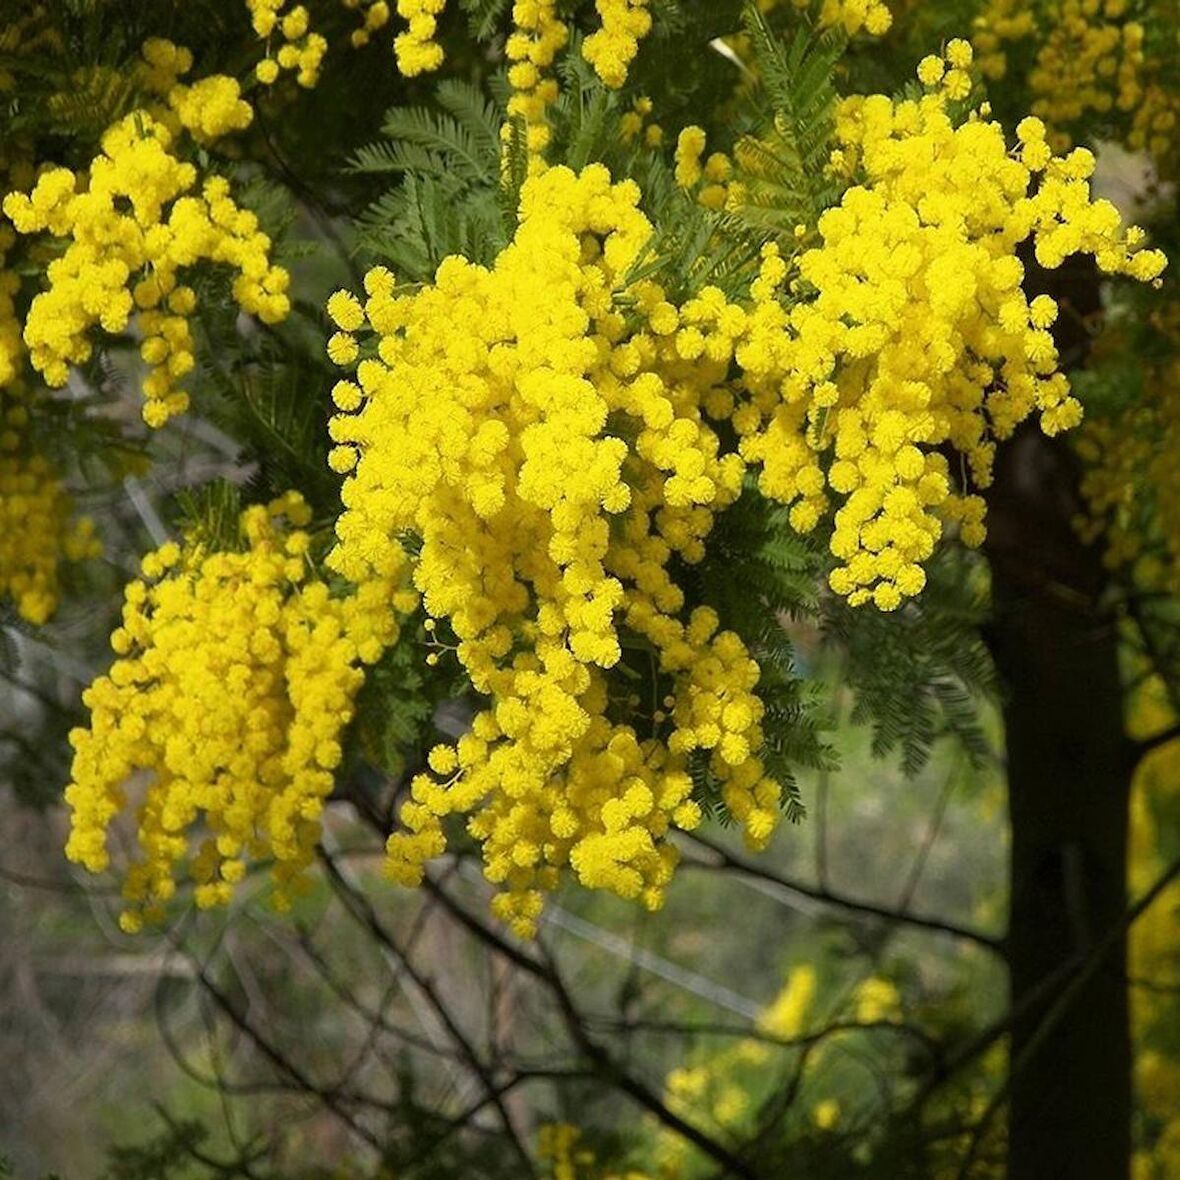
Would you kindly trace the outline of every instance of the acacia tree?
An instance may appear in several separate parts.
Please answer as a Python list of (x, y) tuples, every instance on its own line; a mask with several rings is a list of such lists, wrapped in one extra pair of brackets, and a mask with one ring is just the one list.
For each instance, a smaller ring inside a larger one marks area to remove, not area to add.
[[(11, 777), (33, 796), (59, 771), (71, 820), (67, 858), (120, 881), (123, 931), (182, 947), (211, 1014), (252, 1045), (266, 1075), (212, 1084), (310, 1095), (372, 1152), (410, 1174), (606, 1174), (620, 1160), (659, 1174), (773, 1176), (795, 1166), (866, 1175), (1124, 1176), (1133, 1157), (1128, 932), (1174, 897), (1166, 787), (1137, 819), (1142, 869), (1127, 896), (1133, 772), (1142, 753), (1171, 751), (1176, 573), (1170, 449), (1176, 321), (1163, 275), (1174, 229), (1176, 13), (1168, 2), (708, 4), (467, 0), (303, 6), (252, 0), (239, 4), (24, 3), (4, 31), (4, 281), (0, 303), (0, 548), (10, 676), (34, 641), (79, 660), (88, 642), (61, 620), (82, 603), (110, 648), (79, 697), (13, 719)], [(693, 867), (807, 892), (863, 929), (917, 928), (1003, 958), (1011, 980), (1008, 1012), (964, 1031), (931, 1027), (868, 988), (852, 1017), (805, 1029), (806, 974), (705, 1073), (760, 1066), (763, 1041), (791, 1053), (749, 1081), (753, 1113), (708, 1127), (686, 1113), (684, 1075), (655, 1083), (639, 1062), (645, 1037), (707, 1031), (673, 1019), (648, 1028), (623, 1004), (608, 1023), (539, 931), (549, 895), (568, 882), (654, 912)], [(983, 700), (1002, 700), (1012, 833), (1009, 925), (1003, 936), (783, 878), (757, 859), (782, 819), (804, 820), (801, 772), (838, 773), (840, 752), (822, 734), (835, 693), (850, 692), (878, 755), (917, 773), (942, 737), (984, 759)], [(261, 1027), (207, 957), (228, 908), (260, 870), (312, 977), (366, 1030), (357, 1059), (331, 1075)], [(836, 1137), (791, 1115), (821, 1046), (847, 1034), (885, 1035), (884, 1095), (874, 1118)], [(305, 927), (307, 906), (326, 889), (438, 1033), (421, 1042), (363, 997)], [(568, 1126), (547, 1129), (539, 1163), (527, 1096), (538, 1086), (570, 1095), (616, 1094), (653, 1120), (589, 1150)], [(1139, 229), (1095, 192), (1093, 143), (1123, 143), (1147, 168)], [(328, 822), (347, 804), (381, 843), (392, 885), (421, 891), (408, 926), (406, 893), (356, 877)], [(443, 920), (479, 951), (480, 988), (440, 988), (420, 932)], [(1152, 1104), (1140, 1121), (1136, 1168), (1167, 1174), (1180, 1127)], [(1007, 1037), (1010, 1066), (976, 1109), (977, 1064)], [(1124, 737), (1127, 694), (1153, 700), (1152, 731)], [(423, 1056), (463, 1085), (421, 1098)], [(1140, 1014), (1145, 1027), (1167, 1023), (1167, 987)], [(473, 870), (492, 895), (473, 904), (455, 883)], [(505, 1017), (505, 993), (531, 1013), (527, 1031)], [(735, 826), (747, 847), (707, 834), (710, 822)], [(381, 1061), (383, 1085), (357, 1088)]]

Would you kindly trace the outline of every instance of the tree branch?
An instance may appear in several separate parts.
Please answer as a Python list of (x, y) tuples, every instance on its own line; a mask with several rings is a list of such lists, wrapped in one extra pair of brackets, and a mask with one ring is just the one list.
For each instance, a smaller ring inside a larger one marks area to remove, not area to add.
[(1005, 940), (980, 930), (942, 919), (921, 916), (868, 901), (854, 898), (828, 888), (813, 886), (787, 877), (749, 861), (696, 833), (684, 833), (685, 837), (708, 851), (714, 858), (713, 862), (689, 859), (681, 863), (683, 867), (715, 871), (730, 871), (772, 884), (783, 890), (850, 912), (918, 929), (949, 935), (970, 941), (1000, 956), (1005, 954)]

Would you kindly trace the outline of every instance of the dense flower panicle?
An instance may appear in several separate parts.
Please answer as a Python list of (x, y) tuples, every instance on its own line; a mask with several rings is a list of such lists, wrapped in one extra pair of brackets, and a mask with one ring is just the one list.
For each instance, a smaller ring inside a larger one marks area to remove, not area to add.
[[(762, 772), (758, 666), (706, 606), (683, 618), (684, 595), (669, 573), (669, 557), (699, 562), (715, 515), (736, 499), (747, 465), (758, 469), (762, 493), (789, 506), (792, 527), (809, 532), (835, 507), (831, 587), (850, 601), (892, 610), (925, 586), (924, 565), (949, 519), (969, 545), (984, 538), (982, 497), (954, 484), (945, 449), (959, 451), (975, 488), (988, 486), (995, 444), (1033, 412), (1050, 433), (1080, 420), (1049, 331), (1058, 310), (1049, 297), (1025, 298), (1017, 249), (1030, 238), (1038, 261), (1050, 269), (1080, 250), (1094, 255), (1102, 272), (1155, 280), (1165, 264), (1107, 203), (1089, 196), (1090, 153), (1054, 157), (1038, 119), (1024, 120), (1012, 152), (999, 125), (975, 115), (956, 127), (947, 109), (970, 91), (971, 46), (953, 40), (937, 70), (922, 64), (934, 92), (919, 100), (848, 99), (839, 110), (835, 168), (863, 177), (818, 224), (819, 245), (798, 257), (796, 274), (771, 244), (747, 300), (737, 305), (709, 286), (677, 308), (652, 281), (624, 285), (628, 266), (651, 234), (631, 183), (612, 185), (603, 167), (543, 170), (524, 186), (517, 237), (490, 270), (449, 258), (430, 287), (402, 295), (388, 271), (369, 272), (364, 303), (346, 291), (332, 297), (330, 355), (357, 375), (336, 385), (331, 466), (347, 476), (332, 565), (356, 583), (400, 563), (402, 535), (422, 539), (413, 575), (432, 620), (447, 620), (457, 639), (456, 657), (489, 706), (454, 750), (440, 747), (413, 788), (388, 851), (394, 879), (414, 883), (425, 860), (443, 850), (442, 816), (467, 813), (490, 879), (504, 886), (496, 911), (527, 933), (559, 869), (568, 865), (583, 884), (658, 904), (675, 858), (662, 839), (670, 825), (696, 822), (686, 758), (707, 751), (728, 807), (756, 846), (774, 829), (780, 788)], [(612, 668), (635, 639), (648, 647), (671, 688), (647, 735), (611, 720)], [(703, 135), (689, 127), (677, 148), (679, 183), (699, 183)], [(739, 452), (726, 454), (714, 422), (731, 422)]]
[(1001, 79), (1007, 70), (1005, 44), (1038, 36), (1037, 60), (1027, 80), (1034, 97), (1032, 112), (1060, 129), (1090, 112), (1105, 114), (1113, 109), (1132, 110), (1142, 97), (1141, 79), (1145, 59), (1143, 25), (1128, 18), (1131, 6), (1126, 0), (1064, 0), (1047, 11), (1037, 13), (1035, 5), (1015, 4), (1010, 0), (992, 0), (977, 20), (975, 41), (981, 55), (980, 68), (987, 78)]
[(397, 636), (390, 600), (412, 610), (413, 594), (398, 590), (393, 578), (374, 578), (350, 596), (333, 598), (327, 585), (315, 577), (309, 560), (308, 507), (292, 492), (266, 506), (250, 507), (240, 516), (242, 551), (208, 551), (201, 543), (167, 544), (143, 560), (142, 577), (126, 588), (122, 625), (111, 635), (116, 662), (83, 693), (90, 726), (72, 731), (73, 778), (64, 795), (73, 815), (66, 855), (93, 872), (108, 868), (107, 827), (126, 805), (128, 783), (140, 772), (147, 776), (138, 815), (138, 855), (125, 878), (126, 928), (135, 930), (144, 916), (153, 917), (175, 890), (176, 865), (187, 856), (199, 906), (225, 902), (251, 860), (270, 856), (280, 902), (312, 859), (322, 810), (342, 755), (341, 740), (367, 665), (374, 663)]
[(980, 54), (980, 70), (987, 79), (998, 81), (1007, 75), (1010, 50), (1030, 43), (1036, 60), (1026, 79), (1033, 97), (1032, 112), (1050, 125), (1050, 142), (1060, 151), (1071, 143), (1071, 128), (1090, 115), (1117, 126), (1123, 142), (1133, 150), (1148, 150), (1165, 175), (1174, 175), (1180, 156), (1180, 96), (1176, 84), (1178, 33), (1164, 10), (1156, 18), (1164, 28), (1153, 43), (1145, 25), (1143, 8), (1126, 0), (1055, 0), (1051, 3), (1030, 4), (1020, 0), (990, 0), (976, 19), (974, 42)]
[(227, 134), (246, 128), (252, 121), (253, 111), (249, 104), (241, 98), (239, 85), (236, 80), (223, 75), (216, 75), (194, 82), (191, 86), (177, 85), (168, 93), (168, 100), (180, 123), (198, 143), (209, 144)]
[[(558, 83), (550, 71), (557, 54), (567, 44), (568, 27), (557, 18), (555, 0), (515, 0), (512, 10), (513, 28), (504, 49), (509, 64), (508, 79), (513, 92), (508, 103), (508, 113), (523, 120), (526, 130), (528, 152), (533, 159), (533, 171), (540, 168), (540, 157), (550, 142), (551, 132), (546, 119), (546, 109), (558, 98)], [(511, 135), (511, 125), (504, 126), (504, 137)]]
[[(393, 878), (411, 884), (444, 845), (441, 818), (459, 812), (483, 845), (487, 877), (503, 886), (494, 909), (524, 934), (533, 928), (545, 890), (567, 864), (583, 884), (658, 905), (676, 859), (665, 837), (671, 824), (692, 828), (699, 818), (687, 762), (694, 749), (709, 755), (729, 809), (755, 846), (764, 842), (777, 822), (780, 787), (762, 772), (758, 666), (707, 607), (685, 616), (683, 593), (667, 570), (670, 557), (699, 561), (715, 513), (737, 499), (745, 466), (737, 455), (724, 455), (705, 414), (723, 394), (728, 357), (677, 352), (678, 312), (650, 282), (631, 289), (642, 319), (631, 332), (613, 293), (651, 231), (632, 183), (615, 184), (597, 164), (579, 174), (553, 167), (525, 183), (516, 238), (489, 271), (454, 257), (442, 263), (433, 286), (400, 295), (387, 271), (369, 272), (365, 305), (343, 292), (330, 303), (339, 355), (356, 355), (352, 334), (362, 316), (375, 334), (352, 379), (336, 385), (332, 466), (347, 474), (332, 566), (358, 583), (398, 565), (405, 532), (422, 539), (413, 577), (431, 619), (445, 620), (457, 639), (457, 658), (488, 705), (455, 748), (439, 747), (431, 757), (432, 774), (417, 777), (388, 850)], [(627, 643), (647, 651), (670, 687), (646, 734), (612, 720), (615, 669)], [(709, 318), (708, 309), (688, 307), (688, 323)]]
[(435, 70), (442, 64), (444, 55), (441, 47), (435, 40), (438, 15), (445, 9), (446, 0), (397, 0), (398, 15), (408, 22), (408, 28), (396, 37), (394, 45), (398, 68), (403, 75), (409, 77)]
[(73, 502), (48, 459), (36, 452), (28, 435), (29, 411), (25, 400), (9, 392), (0, 394), (0, 600), (11, 600), (22, 619), (35, 626), (46, 622), (59, 603), (58, 571), (60, 563), (96, 556), (102, 551), (89, 518), (75, 516)]
[(628, 67), (638, 51), (638, 43), (650, 31), (652, 20), (648, 7), (649, 0), (596, 0), (596, 7), (602, 26), (584, 40), (582, 50), (584, 58), (593, 66), (600, 79), (609, 87), (617, 89), (625, 83)]
[(288, 272), (269, 263), (270, 239), (259, 228), (256, 215), (235, 205), (226, 179), (209, 177), (199, 189), (196, 167), (170, 154), (171, 132), (145, 112), (134, 112), (108, 130), (82, 188), (73, 172), (62, 167), (44, 170), (30, 194), (14, 192), (5, 197), (2, 208), (20, 234), (49, 233), (66, 241), (66, 249), (47, 268), (48, 287), (33, 299), (22, 333), (33, 365), (51, 386), (65, 385), (70, 365), (86, 362), (93, 349), (88, 335), (96, 326), (109, 333), (123, 332), (134, 313), (145, 338), (140, 351), (150, 370), (143, 382), (145, 422), (155, 427), (188, 408), (182, 380), (195, 364), (189, 318), (196, 305), (195, 291), (181, 281), (185, 271), (200, 263), (221, 264), (234, 271), (233, 294), (240, 307), (270, 324), (281, 320), (288, 312)]
[(183, 128), (198, 143), (208, 146), (223, 136), (247, 128), (253, 120), (253, 108), (242, 98), (238, 80), (226, 75), (213, 75), (186, 85), (179, 80), (192, 69), (193, 59), (190, 51), (162, 38), (149, 38), (141, 48), (142, 62), (135, 73), (144, 89), (161, 97), (165, 101), (150, 108), (149, 113), (166, 126), (174, 138)]
[[(1082, 149), (1058, 159), (1048, 147), (1042, 122), (1027, 118), (1018, 129), (1018, 150), (1011, 154), (1000, 125), (975, 116), (956, 128), (946, 111), (970, 62), (970, 46), (951, 41), (940, 77), (924, 62), (923, 76), (939, 88), (921, 99), (895, 102), (883, 96), (845, 99), (838, 112), (836, 165), (863, 178), (819, 222), (820, 244), (799, 259), (799, 276), (814, 295), (787, 311), (771, 298), (758, 304), (759, 331), (736, 352), (754, 399), (734, 416), (745, 458), (762, 465), (761, 490), (791, 506), (792, 525), (806, 532), (825, 514), (833, 492), (841, 498), (830, 548), (843, 563), (831, 575), (832, 588), (855, 604), (868, 601), (889, 610), (923, 589), (923, 566), (947, 520), (958, 521), (961, 540), (976, 546), (984, 537), (982, 498), (964, 488), (955, 491), (943, 447), (962, 454), (973, 486), (988, 487), (995, 445), (1034, 411), (1049, 434), (1067, 429), (1081, 420), (1049, 332), (1058, 308), (1046, 295), (1029, 302), (1021, 288), (1023, 269), (1016, 250), (1031, 238), (1038, 263), (1054, 269), (1073, 253), (1092, 253), (1103, 272), (1153, 281), (1165, 267), (1160, 252), (1138, 249), (1142, 234), (1124, 229), (1114, 205), (1089, 195), (1093, 156)], [(784, 282), (787, 267), (770, 257), (768, 282)]]
[(1038, 18), (1033, 6), (1025, 0), (989, 0), (974, 21), (972, 44), (978, 56), (978, 67), (983, 77), (991, 81), (1002, 80), (1008, 73), (1008, 56), (1005, 47), (1006, 43), (1020, 41), (1035, 34), (1038, 29)]

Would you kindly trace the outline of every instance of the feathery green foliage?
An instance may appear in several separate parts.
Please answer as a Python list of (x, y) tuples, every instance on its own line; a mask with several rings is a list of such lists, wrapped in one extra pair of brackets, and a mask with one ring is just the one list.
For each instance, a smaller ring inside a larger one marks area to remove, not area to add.
[(746, 190), (743, 213), (750, 221), (782, 236), (791, 234), (797, 224), (812, 227), (838, 191), (827, 170), (836, 101), (835, 70), (846, 48), (846, 38), (837, 30), (818, 33), (802, 22), (787, 42), (778, 37), (756, 5), (746, 6), (743, 24), (751, 40), (757, 81), (746, 102), (750, 130), (738, 143), (736, 152)]

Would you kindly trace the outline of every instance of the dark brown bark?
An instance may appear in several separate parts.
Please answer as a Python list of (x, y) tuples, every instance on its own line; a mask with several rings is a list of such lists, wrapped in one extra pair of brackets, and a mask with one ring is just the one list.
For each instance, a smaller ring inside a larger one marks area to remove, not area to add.
[[(993, 574), (994, 618), (992, 644), (1003, 686), (1012, 838), (1009, 918), (1010, 992), (1014, 1005), (1065, 964), (1084, 960), (1101, 937), (1120, 921), (1126, 905), (1126, 854), (1130, 765), (1123, 729), (1116, 632), (1110, 614), (1100, 608), (1105, 579), (1098, 549), (1081, 545), (1070, 523), (1078, 506), (1075, 463), (1067, 447), (1031, 428), (1001, 447), (989, 510), (989, 553)], [(1009, 1180), (1125, 1180), (1129, 1170), (1131, 1098), (1125, 939), (1118, 939), (1083, 986), (1063, 1004), (1058, 990), (1016, 1022), (1011, 1033)]]

